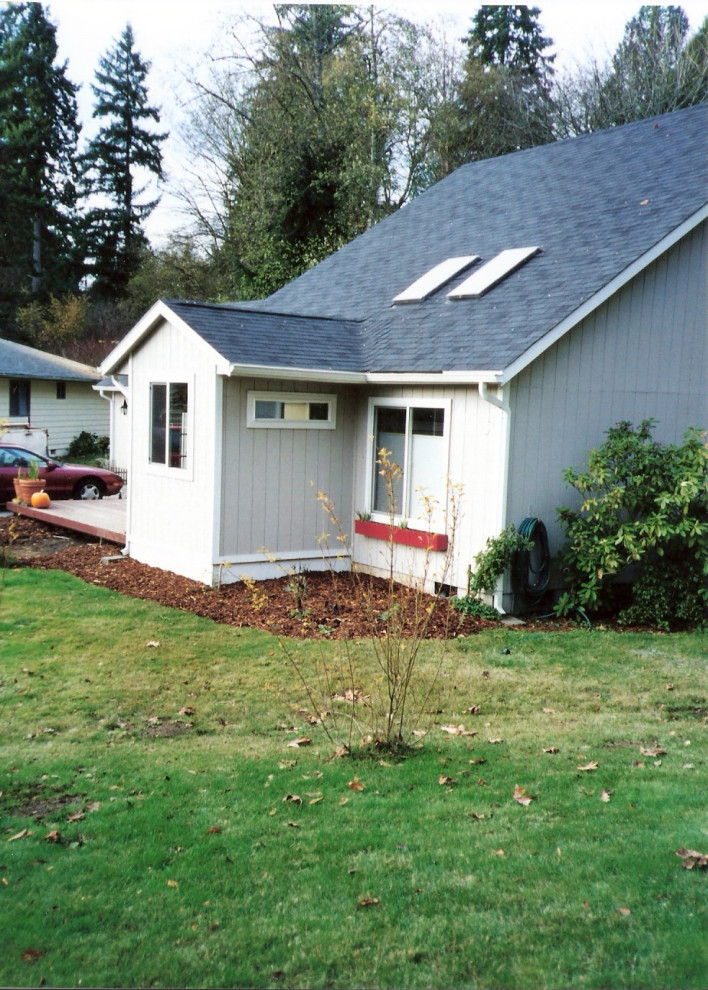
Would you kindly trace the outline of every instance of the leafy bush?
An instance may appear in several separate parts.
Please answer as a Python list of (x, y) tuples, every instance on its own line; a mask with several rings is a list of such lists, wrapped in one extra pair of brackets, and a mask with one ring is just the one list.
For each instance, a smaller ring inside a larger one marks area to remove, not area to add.
[(87, 463), (99, 460), (108, 456), (109, 450), (109, 438), (96, 435), (87, 431), (83, 431), (71, 441), (67, 453), (67, 459)]
[(470, 578), (468, 591), (478, 595), (483, 592), (491, 594), (495, 591), (498, 580), (512, 563), (517, 552), (533, 549), (533, 542), (518, 532), (512, 524), (504, 530), (497, 536), (488, 539), (484, 549), (477, 554), (474, 559), (475, 569)]
[(453, 607), (464, 615), (482, 619), (497, 621), (500, 619), (500, 613), (492, 606), (486, 604), (478, 597), (471, 595), (460, 597), (453, 597), (451, 601)]
[(701, 621), (708, 603), (708, 451), (704, 434), (694, 428), (687, 431), (681, 444), (661, 444), (652, 438), (654, 422), (646, 419), (636, 428), (624, 421), (607, 431), (605, 443), (590, 453), (586, 471), (566, 470), (563, 478), (583, 497), (579, 509), (562, 508), (557, 511), (569, 542), (560, 555), (570, 586), (555, 608), (563, 616), (578, 606), (594, 612), (611, 606), (618, 579), (633, 581), (633, 602), (617, 617), (622, 621), (668, 629)]

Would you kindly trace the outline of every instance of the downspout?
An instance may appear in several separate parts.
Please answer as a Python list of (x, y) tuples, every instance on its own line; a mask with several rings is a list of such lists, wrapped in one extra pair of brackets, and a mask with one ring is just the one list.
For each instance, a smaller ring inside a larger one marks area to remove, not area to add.
[[(129, 436), (127, 473), (128, 481), (128, 492), (126, 512), (126, 542), (122, 553), (126, 556), (130, 556), (130, 538), (132, 530), (132, 497), (134, 486), (130, 481), (135, 478), (136, 454), (136, 439), (134, 435), (134, 403), (131, 398), (127, 412), (129, 426), (128, 431)], [(128, 378), (129, 388), (134, 382), (134, 355), (132, 351), (129, 356), (128, 371)], [(136, 393), (131, 392), (131, 397)]]
[[(478, 382), (478, 389), (480, 398), (501, 411), (504, 416), (503, 445), (503, 455), (501, 461), (500, 476), (498, 480), (498, 488), (500, 496), (498, 502), (498, 511), (497, 534), (502, 532), (506, 524), (507, 499), (509, 476), (511, 428), (511, 408), (504, 398), (503, 387), (499, 386), (500, 396), (490, 393), (487, 382)], [(494, 607), (500, 612), (504, 612), (503, 605), (503, 576), (499, 581), (493, 597)]]

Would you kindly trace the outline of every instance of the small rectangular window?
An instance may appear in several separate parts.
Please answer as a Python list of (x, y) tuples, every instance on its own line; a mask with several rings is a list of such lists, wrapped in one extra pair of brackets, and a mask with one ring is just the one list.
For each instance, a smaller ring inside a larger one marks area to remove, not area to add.
[(174, 468), (185, 469), (187, 465), (188, 415), (188, 385), (184, 383), (151, 383), (150, 442), (150, 462)]
[(57, 400), (66, 400), (66, 382), (57, 382), (56, 387), (56, 396)]
[(30, 399), (31, 385), (30, 381), (22, 379), (10, 379), (10, 386), (9, 409), (9, 416), (15, 418), (22, 418), (30, 421)]
[(313, 395), (306, 393), (287, 393), (249, 392), (247, 403), (247, 425), (252, 428), (275, 428), (334, 429), (336, 424), (336, 395)]

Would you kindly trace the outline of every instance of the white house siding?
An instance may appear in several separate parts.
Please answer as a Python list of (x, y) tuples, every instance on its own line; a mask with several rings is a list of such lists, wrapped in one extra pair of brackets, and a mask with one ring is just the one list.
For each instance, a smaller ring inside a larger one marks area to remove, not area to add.
[[(66, 395), (64, 399), (57, 399), (57, 381), (31, 379), (30, 390), (30, 421), (33, 428), (46, 429), (48, 436), (48, 452), (53, 456), (63, 456), (71, 442), (82, 430), (101, 436), (109, 436), (109, 412), (107, 404), (92, 390), (92, 382), (65, 382)], [(26, 421), (9, 418), (9, 379), (2, 377), (0, 381), (0, 417), (11, 423)]]
[[(498, 532), (500, 527), (504, 470), (505, 412), (480, 397), (477, 385), (443, 388), (421, 387), (376, 388), (360, 402), (357, 437), (357, 462), (355, 508), (362, 510), (371, 506), (367, 465), (372, 445), (368, 421), (368, 397), (401, 398), (407, 402), (441, 400), (450, 402), (448, 477), (451, 485), (460, 487), (460, 518), (454, 541), (452, 568), (443, 581), (462, 593), (466, 592), (469, 569), (476, 555), (484, 546), (488, 537)], [(376, 574), (388, 574), (388, 545), (386, 541), (357, 536), (354, 540), (354, 560), (361, 569)], [(420, 579), (426, 554), (406, 547), (396, 547), (395, 571), (401, 580)], [(427, 589), (431, 591), (440, 579), (443, 554), (434, 552), (430, 558)], [(450, 519), (435, 526), (436, 531), (450, 533)]]
[[(210, 584), (214, 557), (213, 537), (216, 499), (214, 482), (220, 433), (218, 428), (220, 383), (209, 348), (192, 333), (169, 324), (163, 324), (135, 352), (130, 362), (130, 398), (128, 414), (132, 437), (131, 460), (129, 466), (127, 541), (131, 556), (146, 563)], [(187, 382), (189, 387), (188, 458), (186, 469), (172, 469), (150, 463), (150, 386), (152, 382)]]
[(548, 530), (552, 554), (562, 546), (563, 533), (556, 520), (556, 507), (576, 504), (573, 490), (561, 480), (566, 467), (583, 468), (589, 451), (603, 442), (607, 429), (626, 419), (636, 425), (648, 417), (658, 420), (654, 435), (661, 442), (680, 441), (687, 427), (708, 427), (708, 342), (706, 286), (708, 255), (705, 223), (632, 281), (519, 375), (512, 385), (511, 454), (506, 524), (519, 524), (526, 516), (541, 518)]
[[(324, 492), (333, 502), (344, 529), (349, 532), (352, 516), (353, 460), (356, 400), (346, 387), (275, 380), (230, 379), (224, 382), (223, 481), (221, 516), (220, 566), (215, 577), (224, 583), (246, 576), (263, 577), (280, 576), (296, 568), (317, 569), (328, 565), (322, 554), (328, 549), (318, 538), (322, 533), (331, 532), (330, 548), (333, 562), (343, 549), (317, 498), (318, 492)], [(247, 395), (250, 390), (306, 394), (333, 394), (337, 396), (336, 429), (256, 428), (247, 426)]]

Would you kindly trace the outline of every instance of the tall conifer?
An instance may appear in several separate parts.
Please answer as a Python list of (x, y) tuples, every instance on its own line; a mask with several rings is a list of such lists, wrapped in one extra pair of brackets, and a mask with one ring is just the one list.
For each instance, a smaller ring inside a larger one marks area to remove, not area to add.
[(131, 276), (138, 268), (142, 251), (148, 246), (142, 225), (160, 200), (139, 201), (145, 187), (139, 184), (146, 173), (163, 180), (161, 144), (167, 136), (144, 126), (149, 121), (160, 122), (159, 110), (149, 104), (146, 80), (150, 66), (136, 50), (132, 28), (128, 24), (114, 47), (100, 59), (92, 89), (96, 100), (92, 116), (103, 122), (97, 134), (89, 143), (84, 159), (86, 190), (98, 204), (87, 210), (87, 242), (95, 295), (111, 299), (121, 298)]
[(66, 63), (57, 64), (56, 28), (48, 19), (41, 3), (5, 4), (0, 11), (0, 315), (4, 324), (3, 332), (12, 332), (17, 307), (31, 298), (42, 302), (52, 295), (78, 288), (80, 266), (75, 242), (76, 206), (76, 151), (79, 131), (76, 98), (78, 88), (67, 78)]

